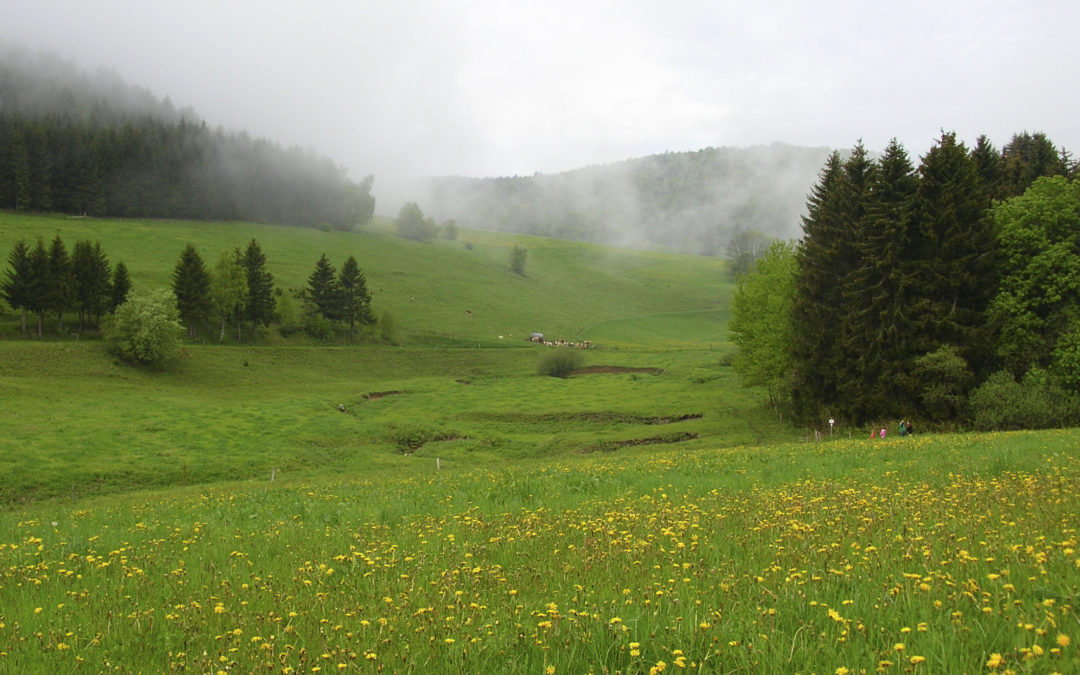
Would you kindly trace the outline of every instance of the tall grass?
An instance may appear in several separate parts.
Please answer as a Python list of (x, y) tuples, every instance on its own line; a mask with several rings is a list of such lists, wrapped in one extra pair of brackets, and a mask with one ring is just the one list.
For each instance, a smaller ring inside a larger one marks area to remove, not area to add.
[(1072, 672), (1079, 668), (1077, 597), (1077, 431), (825, 443), (757, 449), (634, 452), (450, 472), (422, 459), (396, 478), (269, 482), (204, 490), (184, 489), (65, 505), (58, 502), (0, 516), (0, 668), (13, 672), (91, 671), (308, 672), (351, 670), (406, 672), (1005, 672)]

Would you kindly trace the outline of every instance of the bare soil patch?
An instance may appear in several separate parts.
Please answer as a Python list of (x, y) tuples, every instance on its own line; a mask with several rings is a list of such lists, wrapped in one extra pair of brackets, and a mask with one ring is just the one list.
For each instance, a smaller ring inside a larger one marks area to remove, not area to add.
[(365, 400), (377, 400), (387, 396), (403, 394), (405, 392), (398, 390), (390, 390), (392, 391), (372, 392), (367, 393), (362, 396)]
[(661, 375), (665, 370), (661, 368), (639, 367), (629, 367), (606, 365), (598, 365), (596, 366), (589, 366), (572, 371), (571, 375), (588, 374), (615, 373), (648, 373), (654, 375)]

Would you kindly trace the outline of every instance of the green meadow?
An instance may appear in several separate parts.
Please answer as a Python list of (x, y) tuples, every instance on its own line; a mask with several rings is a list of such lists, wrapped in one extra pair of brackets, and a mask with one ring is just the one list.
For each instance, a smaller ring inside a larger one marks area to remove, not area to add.
[[(763, 393), (739, 387), (725, 335), (731, 286), (719, 260), (462, 230), (457, 241), (409, 242), (394, 236), (386, 221), (354, 233), (223, 223), (102, 221), (0, 214), (0, 248), (35, 238), (99, 239), (110, 260), (127, 263), (137, 290), (166, 286), (181, 249), (193, 242), (208, 262), (256, 237), (279, 287), (300, 289), (323, 251), (335, 265), (354, 254), (367, 277), (376, 313), (394, 316), (397, 339), (325, 344), (267, 333), (257, 345), (192, 341), (172, 369), (151, 372), (116, 362), (96, 338), (72, 335), (23, 338), (13, 312), (0, 317), (0, 673), (100, 672), (731, 673), (1067, 673), (1080, 671), (1078, 431), (932, 436), (867, 441), (862, 430), (837, 428), (832, 439), (788, 426), (763, 406)], [(590, 343), (583, 370), (564, 380), (537, 374), (538, 359), (552, 348), (525, 341), (530, 332)], [(509, 272), (509, 251), (516, 245), (529, 249), (525, 277)]]

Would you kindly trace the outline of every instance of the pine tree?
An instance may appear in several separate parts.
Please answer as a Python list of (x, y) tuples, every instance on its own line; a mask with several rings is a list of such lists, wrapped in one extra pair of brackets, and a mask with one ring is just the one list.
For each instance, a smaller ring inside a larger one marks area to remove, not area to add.
[(10, 266), (0, 287), (4, 297), (12, 309), (21, 310), (21, 332), (26, 333), (26, 311), (31, 308), (32, 276), (30, 251), (24, 240), (18, 240), (9, 255), (8, 260)]
[(346, 261), (341, 270), (338, 282), (340, 288), (342, 300), (342, 319), (349, 323), (351, 340), (356, 338), (356, 324), (370, 325), (374, 323), (375, 319), (370, 307), (372, 299), (366, 285), (366, 279), (361, 271), (355, 258), (351, 255)]
[(126, 302), (131, 289), (131, 283), (126, 266), (122, 261), (119, 261), (113, 271), (112, 280), (110, 286), (110, 296), (108, 310), (110, 312), (115, 312), (118, 307)]
[(983, 377), (990, 365), (991, 345), (986, 324), (988, 304), (997, 287), (994, 263), (996, 241), (994, 230), (986, 211), (985, 194), (974, 162), (963, 144), (957, 141), (954, 133), (943, 133), (939, 142), (923, 157), (918, 170), (920, 179), (915, 198), (914, 216), (921, 236), (915, 251), (919, 265), (914, 272), (919, 279), (915, 313), (914, 339), (923, 353), (929, 353), (945, 345), (956, 345), (976, 376)]
[(912, 201), (918, 184), (914, 169), (905, 149), (893, 138), (878, 163), (871, 182), (859, 240), (861, 263), (858, 271), (849, 277), (849, 300), (852, 308), (849, 317), (857, 366), (855, 378), (859, 396), (853, 407), (853, 421), (859, 424), (888, 415), (910, 415), (914, 410), (914, 389), (910, 375), (913, 359), (921, 354), (911, 349), (912, 305), (914, 285), (912, 256), (918, 236), (911, 217)]
[(88, 240), (77, 240), (73, 250), (72, 258), (75, 304), (78, 311), (80, 328), (84, 328), (96, 323), (108, 306), (110, 291), (110, 267), (99, 242), (92, 243)]
[(48, 309), (56, 312), (58, 319), (58, 332), (62, 334), (64, 330), (63, 317), (64, 312), (74, 304), (74, 280), (70, 257), (60, 236), (56, 235), (52, 241), (48, 255), (48, 288), (46, 304)]
[(311, 305), (311, 311), (331, 321), (335, 321), (343, 317), (343, 303), (342, 290), (338, 280), (336, 271), (324, 253), (317, 262), (314, 270), (308, 278), (308, 286), (304, 294), (305, 301)]
[(792, 346), (792, 399), (796, 415), (804, 421), (814, 421), (838, 399), (839, 381), (834, 369), (839, 348), (839, 331), (842, 309), (842, 276), (844, 269), (838, 260), (843, 254), (838, 252), (846, 239), (850, 246), (849, 232), (843, 220), (842, 195), (845, 178), (843, 165), (839, 153), (834, 152), (828, 159), (808, 200), (807, 215), (803, 217), (804, 236), (796, 251), (797, 274), (792, 311), (794, 331)]
[(203, 260), (193, 245), (188, 244), (182, 253), (174, 270), (172, 287), (181, 321), (186, 325), (189, 338), (197, 338), (197, 327), (209, 319), (212, 308), (210, 293), (210, 277)]
[(258, 325), (269, 325), (274, 318), (275, 304), (273, 277), (265, 268), (266, 258), (256, 240), (253, 238), (243, 253), (239, 261), (246, 274), (248, 289), (248, 295), (245, 307), (246, 318), (252, 323), (252, 340), (256, 338)]
[(27, 289), (27, 308), (37, 315), (37, 326), (36, 335), (40, 337), (43, 333), (44, 317), (45, 312), (50, 308), (49, 254), (45, 247), (42, 239), (38, 238), (35, 248), (31, 250), (28, 259), (29, 281)]

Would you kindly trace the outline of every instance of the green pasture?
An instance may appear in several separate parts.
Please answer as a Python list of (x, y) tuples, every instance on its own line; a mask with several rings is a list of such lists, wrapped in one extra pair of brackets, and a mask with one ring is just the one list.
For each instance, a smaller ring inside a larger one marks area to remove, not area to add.
[(620, 452), (449, 467), (417, 462), (401, 472), (252, 481), (37, 503), (0, 513), (0, 670), (12, 672), (151, 672), (658, 673), (662, 672), (785, 673), (1066, 673), (1080, 670), (1076, 600), (1080, 591), (1078, 431), (1059, 431), (779, 444), (766, 448), (630, 448)]

